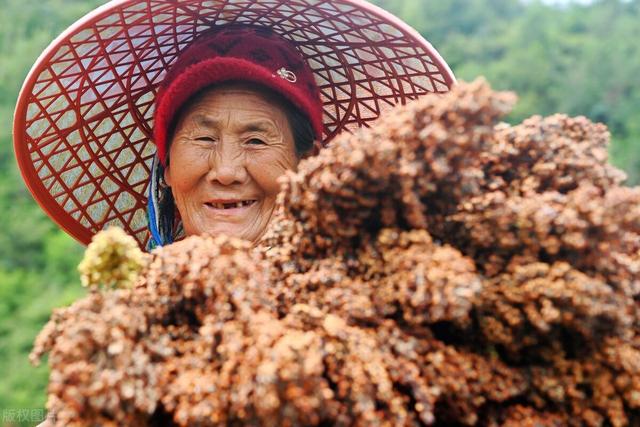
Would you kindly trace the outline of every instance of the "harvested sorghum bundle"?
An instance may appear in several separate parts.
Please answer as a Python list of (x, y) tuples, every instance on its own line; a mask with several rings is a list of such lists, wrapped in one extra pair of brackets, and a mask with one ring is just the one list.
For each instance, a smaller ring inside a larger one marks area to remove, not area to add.
[(608, 158), (607, 149), (609, 138), (609, 133), (605, 125), (592, 123), (585, 117), (574, 118), (559, 114), (544, 118), (535, 115), (516, 126), (501, 125), (496, 127), (487, 151), (483, 153), (483, 168), (487, 179), (482, 190), (502, 190), (509, 194), (517, 194), (522, 195), (550, 191), (565, 193), (576, 188), (580, 183), (585, 182), (604, 190), (620, 185), (625, 179), (624, 173), (607, 163)]
[(290, 172), (280, 195), (281, 219), (274, 222), (275, 240), (267, 239), (267, 244), (278, 246), (280, 251), (293, 250), (299, 254), (295, 257), (302, 259), (307, 252), (315, 259), (321, 250), (333, 253), (349, 246), (364, 235), (374, 233), (383, 227), (400, 227), (404, 229), (424, 229), (435, 220), (455, 207), (463, 197), (479, 192), (483, 177), (480, 161), (497, 119), (508, 112), (514, 102), (514, 96), (508, 93), (494, 93), (482, 80), (472, 84), (458, 87), (453, 93), (443, 97), (429, 97), (396, 110), (372, 129), (364, 129), (352, 135), (344, 135), (331, 142), (331, 147), (304, 162), (299, 173)]
[[(606, 163), (607, 130), (582, 118), (533, 118), (516, 127), (497, 123), (513, 104), (513, 95), (492, 92), (485, 82), (459, 85), (442, 98), (429, 97), (401, 108), (373, 128), (336, 139), (331, 146), (284, 177), (275, 217), (259, 246), (227, 237), (191, 237), (142, 257), (119, 237), (99, 235), (82, 268), (92, 293), (68, 308), (57, 310), (35, 343), (34, 360), (48, 352), (51, 369), (48, 408), (57, 415), (57, 425), (319, 425), (640, 426), (640, 190), (622, 187), (623, 175)], [(126, 270), (105, 262), (125, 253)]]

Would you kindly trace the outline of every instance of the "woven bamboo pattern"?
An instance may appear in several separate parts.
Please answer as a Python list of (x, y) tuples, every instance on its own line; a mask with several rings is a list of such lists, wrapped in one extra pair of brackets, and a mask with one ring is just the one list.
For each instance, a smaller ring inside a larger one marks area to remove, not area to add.
[(329, 141), (339, 132), (367, 126), (393, 106), (432, 92), (445, 93), (455, 81), (452, 72), (436, 51), (416, 32), (391, 15), (363, 1), (273, 0), (170, 1), (128, 0), (108, 3), (77, 22), (53, 42), (34, 65), (21, 91), (14, 120), (14, 143), (19, 165), (29, 188), (38, 202), (57, 223), (81, 242), (88, 243), (93, 234), (111, 224), (121, 226), (144, 246), (148, 238), (145, 207), (148, 178), (155, 148), (151, 140), (155, 93), (167, 70), (195, 37), (213, 27), (236, 23), (266, 26), (292, 42), (309, 63), (321, 92), (324, 109), (324, 140)]

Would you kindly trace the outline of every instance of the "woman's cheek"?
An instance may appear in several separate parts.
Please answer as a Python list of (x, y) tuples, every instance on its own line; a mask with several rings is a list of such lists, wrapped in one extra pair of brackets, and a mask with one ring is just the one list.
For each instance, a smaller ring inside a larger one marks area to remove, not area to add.
[(182, 147), (182, 149), (176, 149), (175, 153), (172, 151), (171, 166), (174, 170), (173, 172), (180, 172), (178, 173), (173, 173), (173, 177), (179, 181), (173, 181), (173, 186), (178, 186), (185, 190), (197, 184), (200, 176), (207, 173), (207, 151), (193, 147)]
[(283, 149), (274, 149), (261, 155), (251, 156), (248, 165), (248, 171), (255, 181), (263, 190), (267, 195), (274, 196), (279, 192), (280, 186), (277, 179), (282, 176), (287, 170), (294, 170), (296, 165), (296, 159), (295, 154)]

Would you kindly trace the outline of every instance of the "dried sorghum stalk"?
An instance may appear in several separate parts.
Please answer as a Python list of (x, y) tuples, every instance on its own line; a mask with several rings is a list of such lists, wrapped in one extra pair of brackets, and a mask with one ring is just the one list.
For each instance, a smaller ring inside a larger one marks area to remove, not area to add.
[[(286, 174), (270, 228), (258, 246), (227, 237), (194, 236), (152, 252), (131, 288), (93, 292), (67, 309), (57, 310), (36, 341), (33, 360), (48, 352), (51, 369), (48, 408), (57, 414), (57, 425), (235, 425), (300, 426), (305, 425), (372, 426), (471, 425), (486, 426), (640, 426), (640, 191), (622, 186), (624, 175), (607, 163), (608, 130), (583, 118), (534, 117), (515, 127), (497, 123), (514, 102), (513, 94), (493, 93), (484, 81), (459, 85), (443, 97), (428, 97), (398, 109), (370, 129), (339, 137), (317, 156), (301, 162), (298, 171)], [(131, 261), (125, 256), (114, 267), (98, 266), (99, 277), (110, 278)]]

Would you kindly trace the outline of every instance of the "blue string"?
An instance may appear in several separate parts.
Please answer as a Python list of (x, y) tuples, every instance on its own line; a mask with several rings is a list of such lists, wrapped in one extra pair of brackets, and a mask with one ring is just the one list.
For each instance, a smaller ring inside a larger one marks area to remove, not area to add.
[(147, 204), (147, 208), (149, 219), (148, 219), (151, 236), (152, 243), (153, 247), (162, 247), (164, 243), (161, 235), (158, 229), (157, 224), (157, 219), (154, 200), (155, 194), (155, 185), (153, 185), (155, 170), (151, 175), (151, 181), (153, 181), (149, 183), (149, 191)]
[(151, 238), (149, 244), (149, 251), (155, 247), (162, 247), (165, 243), (158, 226), (157, 209), (157, 195), (158, 171), (159, 159), (155, 154), (152, 164), (149, 182), (149, 188), (147, 204), (148, 221)]

